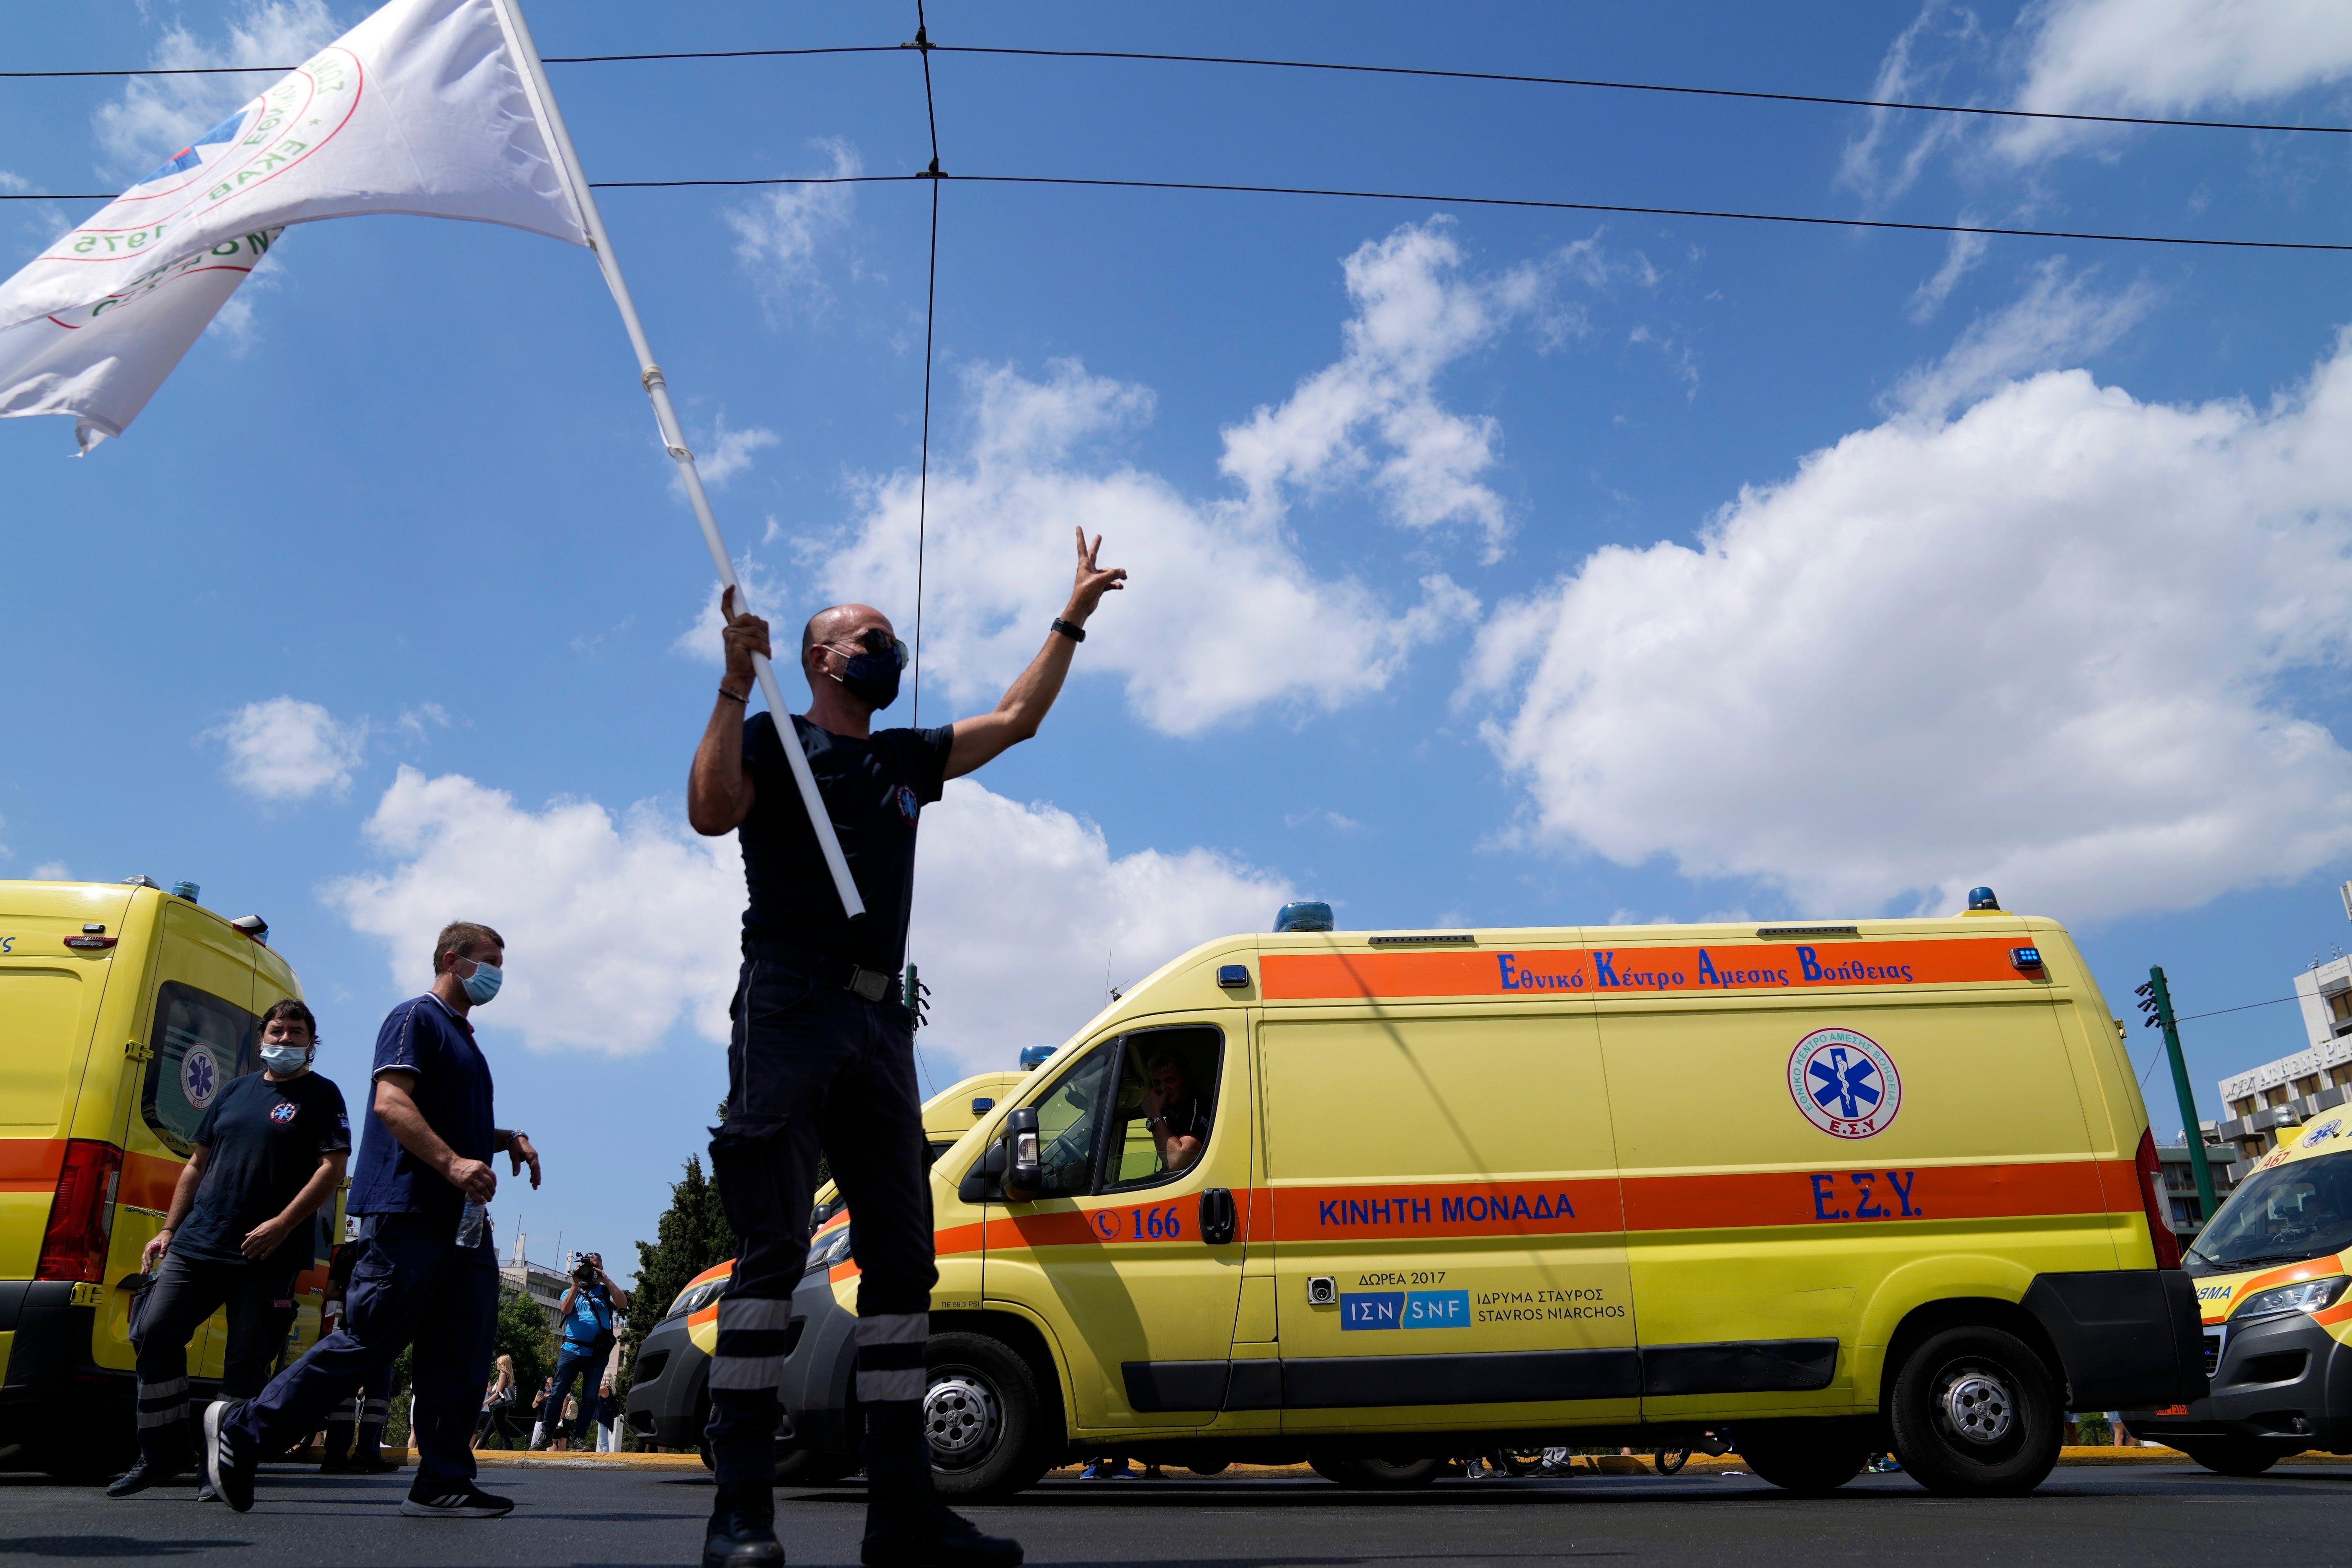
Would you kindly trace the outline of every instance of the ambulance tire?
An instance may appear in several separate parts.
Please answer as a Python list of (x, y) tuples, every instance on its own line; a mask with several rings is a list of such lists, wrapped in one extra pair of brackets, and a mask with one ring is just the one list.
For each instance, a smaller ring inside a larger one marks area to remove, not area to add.
[(1735, 1427), (1732, 1434), (1737, 1452), (1753, 1474), (1778, 1488), (1801, 1496), (1822, 1496), (1843, 1486), (1861, 1472), (1870, 1455), (1866, 1441), (1853, 1436), (1844, 1422), (1766, 1422)]
[[(979, 1501), (1004, 1499), (1036, 1483), (1053, 1464), (1047, 1442), (1058, 1443), (1061, 1434), (1046, 1432), (1044, 1406), (1030, 1363), (1012, 1347), (988, 1334), (959, 1331), (931, 1334), (928, 1345), (929, 1384), (923, 1415), (933, 1440), (933, 1483), (940, 1496), (952, 1500)], [(957, 1440), (953, 1448), (941, 1445), (942, 1435)]]
[(2282, 1457), (2279, 1451), (2254, 1444), (2224, 1440), (2218, 1442), (2177, 1442), (2172, 1445), (2201, 1467), (2221, 1475), (2245, 1477), (2260, 1475), (2271, 1469)]
[[(2056, 1464), (2063, 1436), (2060, 1397), (2043, 1361), (2026, 1342), (2000, 1329), (1961, 1325), (1935, 1333), (1910, 1354), (1896, 1375), (1889, 1409), (1894, 1447), (1906, 1472), (1932, 1492), (1948, 1496), (2023, 1495), (2037, 1488)], [(1981, 1420), (1994, 1429), (1987, 1436), (1969, 1435), (1958, 1423)]]
[(1347, 1489), (1386, 1490), (1413, 1489), (1433, 1484), (1447, 1467), (1448, 1460), (1443, 1457), (1401, 1459), (1309, 1454), (1309, 1466), (1326, 1479)]

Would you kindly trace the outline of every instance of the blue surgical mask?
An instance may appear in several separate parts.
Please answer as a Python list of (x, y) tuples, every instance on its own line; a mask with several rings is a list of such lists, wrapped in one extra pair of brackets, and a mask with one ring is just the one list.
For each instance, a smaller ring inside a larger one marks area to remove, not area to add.
[(469, 1005), (478, 1005), (486, 1004), (495, 997), (502, 985), (502, 973), (500, 969), (488, 963), (478, 963), (475, 973), (461, 983)]
[(299, 1046), (266, 1044), (260, 1047), (258, 1054), (268, 1071), (279, 1074), (289, 1074), (303, 1069), (310, 1058), (311, 1047)]

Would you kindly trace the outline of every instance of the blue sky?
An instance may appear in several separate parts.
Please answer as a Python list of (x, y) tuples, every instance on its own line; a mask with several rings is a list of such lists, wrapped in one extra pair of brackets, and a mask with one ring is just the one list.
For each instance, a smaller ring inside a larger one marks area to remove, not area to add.
[[(1328, 897), (1355, 928), (1946, 910), (1976, 881), (2071, 925), (2116, 1005), (2159, 962), (2185, 1013), (2268, 1000), (2348, 934), (2334, 886), (2352, 872), (2352, 766), (2341, 680), (2352, 616), (2346, 258), (1393, 203), (949, 184), (943, 195), (922, 714), (981, 709), (1034, 649), (1066, 589), (1072, 524), (1101, 529), (1134, 585), (1106, 606), (1050, 726), (931, 813), (912, 952), (938, 993), (924, 1058), (936, 1083), (1065, 1037), (1104, 996), (1198, 938), (1264, 925), (1285, 896)], [(0, 876), (194, 879), (216, 909), (265, 913), (323, 1016), (322, 1068), (352, 1086), (383, 1012), (426, 978), (422, 943), (453, 913), (491, 920), (511, 942), (509, 991), (480, 1016), (503, 1110), (548, 1152), (547, 1189), (496, 1205), (501, 1233), (630, 1258), (724, 1087), (721, 1025), (740, 889), (732, 848), (685, 832), (680, 790), (709, 700), (709, 564), (660, 453), (615, 314), (586, 254), (487, 226), (381, 217), (296, 227), (123, 437), (77, 461), (67, 420), (0, 420), (0, 648), (12, 672), (0, 790)], [(932, 61), (947, 170), (1361, 187), (2060, 228), (2340, 240), (2351, 138), (2169, 129), (2114, 132), (1601, 90), (938, 54)], [(937, 41), (1314, 58), (2011, 106), (2344, 124), (2352, 24), (2189, 1), (1961, 7), (1192, 5), (1178, 12), (939, 4)], [(916, 185), (604, 193), (604, 213), (751, 583), (783, 620), (840, 596), (872, 598), (909, 630), (928, 192)], [(892, 54), (550, 68), (592, 179), (911, 172), (929, 158), (917, 58)], [(268, 79), (0, 83), (0, 186), (39, 193), (119, 189)], [(12, 64), (74, 68), (290, 60), (365, 14), (320, 0), (100, 0), (17, 18)], [(541, 3), (531, 18), (546, 55), (898, 42), (913, 7)], [(2302, 1044), (2292, 1006), (2192, 1024), (2198, 1087)], [(7, 202), (0, 226), (12, 268), (94, 204)]]

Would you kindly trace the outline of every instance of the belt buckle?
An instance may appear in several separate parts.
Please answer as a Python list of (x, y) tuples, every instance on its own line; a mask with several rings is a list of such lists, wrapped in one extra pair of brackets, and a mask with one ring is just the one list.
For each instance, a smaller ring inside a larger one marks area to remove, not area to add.
[(853, 969), (853, 977), (848, 987), (853, 993), (869, 1003), (879, 1003), (888, 994), (890, 987), (890, 977), (884, 973), (857, 967)]

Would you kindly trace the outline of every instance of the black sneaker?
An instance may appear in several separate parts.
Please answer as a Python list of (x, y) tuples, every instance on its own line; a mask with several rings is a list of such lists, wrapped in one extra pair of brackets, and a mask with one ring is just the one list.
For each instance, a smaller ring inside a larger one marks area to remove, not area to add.
[(110, 1498), (127, 1497), (157, 1485), (167, 1483), (185, 1471), (188, 1466), (185, 1457), (165, 1459), (142, 1453), (127, 1471), (110, 1482), (106, 1489), (106, 1495)]
[(348, 1456), (330, 1454), (320, 1462), (318, 1468), (320, 1474), (340, 1474), (350, 1473), (355, 1467)]
[(403, 1468), (402, 1464), (385, 1458), (380, 1452), (372, 1456), (354, 1456), (348, 1463), (349, 1473), (368, 1475), (398, 1473)]
[(426, 1484), (421, 1477), (401, 1506), (403, 1515), (425, 1518), (481, 1519), (500, 1517), (513, 1510), (513, 1500), (486, 1493), (469, 1480)]
[(205, 1468), (208, 1481), (222, 1501), (236, 1512), (249, 1511), (254, 1502), (254, 1478), (258, 1458), (253, 1444), (242, 1436), (231, 1423), (243, 1408), (245, 1402), (215, 1401), (206, 1407), (204, 1417)]
[(721, 1483), (718, 1489), (712, 1515), (708, 1524), (702, 1559), (704, 1568), (780, 1568), (786, 1556), (773, 1531), (773, 1491), (771, 1482)]
[(925, 1477), (919, 1481), (872, 1489), (866, 1531), (861, 1545), (861, 1561), (868, 1568), (1020, 1568), (1024, 1551), (1016, 1541), (988, 1536), (940, 1502)]

